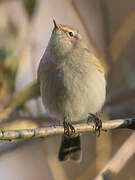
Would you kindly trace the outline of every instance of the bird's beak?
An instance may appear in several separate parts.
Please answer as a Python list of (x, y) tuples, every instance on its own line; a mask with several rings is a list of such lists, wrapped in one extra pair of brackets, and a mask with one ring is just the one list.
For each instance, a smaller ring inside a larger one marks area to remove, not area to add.
[(53, 18), (54, 28), (55, 29), (59, 28), (58, 27), (58, 25), (57, 25), (55, 20)]

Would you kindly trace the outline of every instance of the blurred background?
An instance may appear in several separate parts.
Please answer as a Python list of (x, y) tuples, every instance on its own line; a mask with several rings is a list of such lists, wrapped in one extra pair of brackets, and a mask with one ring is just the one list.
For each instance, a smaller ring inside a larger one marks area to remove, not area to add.
[[(37, 72), (37, 67), (49, 40), (53, 26), (53, 17), (57, 23), (69, 25), (79, 30), (91, 50), (103, 63), (106, 71), (107, 84), (107, 98), (106, 103), (103, 109), (103, 120), (135, 117), (135, 0), (119, 0), (115, 1), (111, 0), (35, 0), (0, 0), (0, 125), (1, 129), (24, 129), (50, 125), (49, 119), (46, 115), (39, 94), (39, 88), (36, 82)], [(75, 179), (79, 180), (108, 179), (112, 179), (135, 180), (135, 135), (134, 131), (126, 129), (119, 129), (111, 131), (102, 132), (100, 137), (97, 137), (95, 133), (84, 133), (82, 137), (83, 152), (83, 159), (81, 163), (68, 162), (60, 163), (57, 159), (61, 136), (51, 137), (35, 140), (0, 141), (0, 179), (11, 180), (62, 180)], [(105, 171), (102, 173), (103, 167)]]

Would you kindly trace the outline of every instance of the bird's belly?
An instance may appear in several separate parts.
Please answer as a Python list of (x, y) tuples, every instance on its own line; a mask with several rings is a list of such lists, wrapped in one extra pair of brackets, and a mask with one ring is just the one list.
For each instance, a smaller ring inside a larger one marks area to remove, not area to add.
[(44, 104), (49, 114), (57, 119), (62, 120), (65, 118), (63, 117), (69, 117), (69, 120), (75, 123), (85, 119), (87, 117), (88, 113), (95, 113), (99, 111), (104, 103), (105, 99), (105, 81), (104, 76), (102, 76), (96, 77), (94, 73), (94, 76), (88, 77), (90, 78), (85, 78), (85, 81), (83, 81), (77, 77), (72, 78), (68, 78), (66, 82), (61, 80), (57, 81), (59, 79), (58, 78), (50, 80), (46, 85), (41, 84), (41, 94), (43, 101)]

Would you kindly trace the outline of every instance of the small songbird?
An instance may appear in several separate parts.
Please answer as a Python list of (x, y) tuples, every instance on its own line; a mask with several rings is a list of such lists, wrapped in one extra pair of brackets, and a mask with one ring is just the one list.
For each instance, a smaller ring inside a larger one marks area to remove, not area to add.
[(62, 121), (64, 126), (65, 132), (63, 136), (58, 158), (61, 161), (69, 159), (80, 161), (82, 156), (81, 155), (81, 150), (80, 135), (70, 136), (71, 131), (73, 135), (74, 129), (73, 124), (83, 121), (87, 118), (89, 113), (94, 115), (96, 113), (100, 111), (105, 101), (106, 93), (106, 83), (104, 69), (101, 64), (99, 60), (93, 53), (89, 51), (81, 36), (78, 31), (68, 26), (58, 24), (53, 20), (54, 24), (54, 28), (50, 39), (47, 47), (41, 59), (38, 70), (38, 80), (40, 84), (40, 88), (42, 100), (44, 105), (50, 116)]

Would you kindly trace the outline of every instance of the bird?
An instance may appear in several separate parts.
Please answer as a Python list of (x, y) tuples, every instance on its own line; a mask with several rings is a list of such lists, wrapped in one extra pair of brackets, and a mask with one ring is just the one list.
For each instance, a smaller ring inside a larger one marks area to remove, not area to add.
[[(53, 20), (54, 26), (50, 39), (41, 59), (39, 65), (37, 74), (37, 78), (40, 85), (40, 89), (42, 101), (45, 108), (50, 116), (58, 120), (63, 123), (64, 127), (64, 132), (58, 156), (59, 161), (69, 160), (69, 159), (77, 162), (81, 162), (82, 156), (81, 143), (80, 136), (82, 135), (76, 133), (73, 125), (84, 121), (91, 115), (95, 117), (97, 129), (99, 132), (102, 125), (101, 121), (96, 118), (96, 113), (100, 112), (104, 104), (106, 96), (106, 86), (105, 71), (101, 62), (89, 49), (87, 45), (80, 34), (79, 31), (67, 25), (57, 24), (55, 20)], [(98, 126), (98, 122), (100, 122), (100, 127)]]

